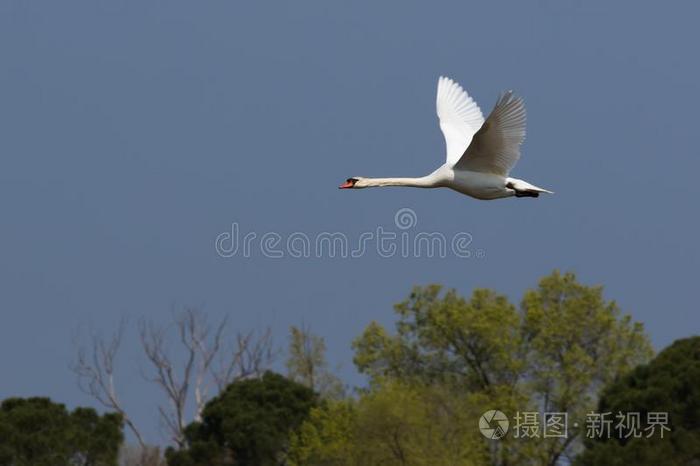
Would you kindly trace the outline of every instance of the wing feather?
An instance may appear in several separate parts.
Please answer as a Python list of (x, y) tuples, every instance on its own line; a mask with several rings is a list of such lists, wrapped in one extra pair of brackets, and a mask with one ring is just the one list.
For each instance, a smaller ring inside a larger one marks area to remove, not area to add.
[(461, 86), (450, 78), (440, 77), (438, 83), (436, 107), (441, 129), (446, 140), (446, 160), (449, 165), (454, 165), (462, 156), (470, 144), (474, 135), (485, 122), (480, 108)]
[(511, 90), (501, 95), (493, 110), (481, 128), (474, 136), (464, 154), (455, 165), (455, 168), (473, 171), (497, 174), (507, 176), (520, 157), (520, 146), (526, 135), (526, 113), (523, 99), (515, 96)]

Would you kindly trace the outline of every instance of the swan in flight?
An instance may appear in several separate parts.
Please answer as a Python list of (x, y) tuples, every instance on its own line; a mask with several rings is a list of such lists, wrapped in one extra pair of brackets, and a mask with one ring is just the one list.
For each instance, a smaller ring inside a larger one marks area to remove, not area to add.
[(356, 177), (348, 178), (340, 189), (355, 189), (386, 186), (403, 186), (425, 188), (446, 187), (477, 199), (488, 200), (509, 197), (538, 197), (540, 193), (553, 193), (516, 178), (509, 177), (509, 173), (520, 157), (520, 145), (525, 138), (526, 114), (523, 100), (509, 91), (501, 95), (490, 115), (485, 121), (479, 107), (461, 86), (450, 78), (439, 77), (436, 106), (440, 127), (446, 140), (446, 162), (429, 175), (417, 178), (376, 178)]

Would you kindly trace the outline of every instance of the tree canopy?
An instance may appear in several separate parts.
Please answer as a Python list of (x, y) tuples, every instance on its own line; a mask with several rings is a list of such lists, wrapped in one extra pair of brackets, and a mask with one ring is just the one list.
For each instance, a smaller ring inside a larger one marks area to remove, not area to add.
[[(518, 303), (491, 289), (475, 289), (468, 298), (438, 285), (419, 286), (394, 307), (396, 318), (393, 330), (372, 321), (353, 342), (354, 362), (369, 383), (348, 395), (326, 361), (325, 340), (305, 327), (291, 327), (286, 365), (288, 377), (259, 370), (262, 355), (269, 354), (269, 338), (251, 346), (247, 337), (242, 338), (223, 374), (240, 376), (215, 378), (217, 394), (206, 403), (206, 384), (195, 377), (194, 422), (177, 422), (177, 436), (163, 458), (158, 450), (149, 448), (137, 434), (138, 450), (126, 450), (119, 464), (167, 464), (171, 466), (357, 466), (376, 463), (386, 466), (500, 466), (526, 464), (559, 465), (700, 464), (700, 336), (678, 341), (655, 357), (643, 326), (621, 311), (616, 302), (605, 298), (602, 287), (581, 284), (574, 274), (553, 272), (523, 294)], [(93, 409), (77, 408), (72, 412), (46, 398), (9, 398), (0, 405), (0, 466), (115, 466), (122, 439), (122, 425), (130, 421), (120, 414), (98, 415)], [(657, 425), (655, 435), (626, 435), (613, 423), (607, 436), (591, 436), (589, 421), (594, 413), (615, 418), (623, 413), (639, 414), (637, 431), (645, 432)], [(172, 376), (169, 358), (158, 358), (175, 396), (184, 398), (191, 378)], [(93, 386), (105, 387), (110, 396), (111, 371), (83, 365)], [(110, 348), (96, 340), (96, 355), (111, 356)], [(563, 424), (550, 423), (552, 413), (566, 416)], [(197, 351), (213, 354), (203, 342)], [(562, 435), (546, 435), (553, 425)], [(185, 419), (187, 402), (179, 405)], [(668, 416), (658, 427), (660, 414)], [(200, 366), (200, 376), (210, 367)]]
[(123, 440), (121, 415), (116, 414), (99, 415), (92, 408), (77, 408), (70, 413), (63, 404), (53, 402), (48, 398), (33, 397), (35, 398), (11, 398), (4, 400), (0, 406), (0, 465), (7, 466), (116, 466), (119, 449)]
[(171, 449), (165, 454), (170, 466), (254, 466), (279, 465), (288, 448), (289, 434), (294, 429), (298, 428), (308, 415), (309, 411), (317, 402), (317, 396), (310, 388), (271, 372), (266, 372), (262, 377), (234, 382), (207, 404), (202, 413), (202, 421), (190, 424), (186, 430), (186, 446), (178, 451)]
[(371, 464), (433, 466), (463, 465), (467, 466), (487, 464), (488, 452), (474, 421), (479, 418), (478, 405), (473, 398), (459, 396), (439, 385), (425, 386), (404, 383), (397, 380), (387, 380), (356, 399), (338, 400), (328, 400), (311, 411), (310, 417), (292, 437), (290, 464), (297, 466), (315, 465), (360, 466)]
[[(357, 401), (344, 408), (352, 420), (351, 427), (343, 430), (351, 449), (369, 449), (373, 444), (382, 464), (425, 464), (419, 458), (444, 458), (444, 464), (519, 464), (526, 462), (554, 464), (563, 456), (574, 456), (574, 447), (580, 440), (580, 429), (570, 424), (566, 438), (547, 438), (517, 439), (510, 436), (496, 443), (480, 438), (475, 427), (481, 413), (489, 409), (499, 409), (513, 418), (518, 411), (547, 412), (566, 412), (571, 419), (584, 419), (586, 413), (596, 406), (598, 389), (651, 357), (651, 347), (641, 325), (622, 313), (615, 302), (604, 299), (602, 287), (581, 285), (573, 274), (555, 272), (541, 280), (536, 288), (526, 292), (518, 309), (503, 295), (489, 289), (476, 289), (468, 300), (453, 290), (444, 291), (437, 285), (414, 288), (409, 297), (394, 307), (398, 320), (394, 334), (375, 322), (371, 323), (353, 344), (357, 368), (370, 377), (370, 387)], [(326, 445), (339, 445), (323, 430), (340, 428), (316, 411), (294, 443), (305, 458), (333, 458)], [(434, 442), (427, 440), (436, 432), (435, 425), (442, 425), (451, 436), (457, 435), (468, 452), (457, 449), (435, 457)], [(375, 407), (380, 399), (387, 415), (368, 416), (361, 413), (383, 411)], [(385, 433), (389, 437), (375, 436), (376, 442), (363, 436), (365, 432)], [(433, 420), (426, 425), (410, 422), (420, 418)], [(405, 461), (405, 451), (412, 451), (410, 462)], [(392, 429), (386, 424), (396, 420)]]
[(326, 349), (325, 339), (311, 332), (305, 324), (300, 327), (291, 326), (286, 364), (289, 378), (310, 388), (324, 397), (335, 398), (342, 398), (344, 391), (343, 383), (329, 370), (325, 355)]
[[(695, 464), (700, 464), (700, 336), (676, 341), (648, 364), (640, 366), (625, 376), (607, 386), (603, 391), (597, 411), (601, 413), (611, 413), (612, 417), (619, 413), (639, 413), (639, 436), (631, 435), (629, 426), (619, 430), (613, 427), (608, 435), (587, 439), (585, 452), (576, 459), (579, 466), (596, 465), (663, 464), (668, 466)], [(655, 427), (650, 425), (650, 413), (653, 421), (654, 413), (668, 414), (668, 430), (663, 429), (663, 437), (661, 425)]]

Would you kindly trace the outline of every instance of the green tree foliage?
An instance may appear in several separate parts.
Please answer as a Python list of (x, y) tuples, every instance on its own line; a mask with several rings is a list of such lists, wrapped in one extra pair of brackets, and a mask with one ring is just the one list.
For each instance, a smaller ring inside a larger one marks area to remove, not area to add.
[(191, 423), (186, 430), (187, 446), (179, 451), (170, 449), (165, 453), (169, 466), (263, 466), (280, 464), (287, 452), (290, 432), (301, 425), (317, 402), (317, 395), (310, 389), (275, 373), (267, 372), (260, 378), (238, 381), (231, 384), (219, 395), (208, 403), (203, 411), (201, 423)]
[(291, 326), (288, 353), (286, 364), (289, 378), (310, 388), (326, 398), (339, 398), (343, 396), (344, 388), (340, 380), (328, 368), (328, 364), (325, 357), (326, 347), (324, 338), (312, 333), (308, 327), (302, 325), (302, 327)]
[(312, 334), (308, 328), (303, 325), (301, 328), (294, 326), (290, 326), (290, 337), (288, 351), (288, 357), (286, 363), (289, 378), (298, 382), (312, 389), (317, 385), (318, 372), (319, 366), (325, 366), (325, 341), (322, 337)]
[(621, 313), (616, 303), (604, 299), (601, 287), (591, 287), (580, 284), (572, 273), (555, 272), (541, 280), (537, 288), (526, 292), (518, 310), (505, 296), (486, 289), (475, 290), (468, 301), (452, 290), (443, 293), (438, 285), (415, 288), (407, 300), (394, 306), (399, 317), (394, 334), (373, 322), (354, 343), (356, 364), (360, 371), (368, 375), (374, 385), (381, 386), (385, 379), (424, 386), (440, 385), (453, 391), (456, 396), (463, 394), (478, 395), (482, 410), (497, 408), (513, 417), (516, 411), (567, 412), (572, 420), (568, 438), (508, 439), (490, 447), (492, 464), (517, 464), (531, 460), (539, 464), (555, 464), (562, 455), (572, 455), (572, 446), (580, 437), (580, 430), (573, 427), (573, 419), (583, 425), (586, 413), (595, 407), (597, 391), (604, 385), (650, 357), (653, 352), (641, 324), (632, 322), (630, 317)]
[(322, 405), (311, 409), (308, 420), (291, 436), (289, 462), (294, 466), (317, 465), (335, 466), (359, 464), (360, 452), (355, 446), (359, 444), (356, 440), (357, 414), (355, 404), (351, 398), (343, 400), (327, 400)]
[(426, 287), (416, 287), (407, 300), (396, 305), (395, 310), (398, 315), (397, 334), (392, 335), (376, 322), (371, 323), (353, 345), (356, 353), (354, 361), (360, 371), (369, 375), (371, 379), (389, 377), (427, 382), (453, 382), (472, 390), (484, 389), (494, 385), (512, 385), (524, 368), (522, 358), (513, 358), (521, 349), (520, 320), (514, 308), (505, 297), (490, 290), (476, 290), (470, 301), (466, 301), (452, 289), (443, 294), (439, 285), (431, 285)]
[(92, 408), (77, 408), (70, 413), (63, 404), (54, 403), (49, 398), (7, 398), (0, 406), (0, 466), (116, 466), (120, 446), (123, 440), (121, 417), (117, 414), (98, 415)]
[[(700, 463), (700, 336), (676, 341), (647, 365), (642, 365), (619, 380), (612, 383), (604, 389), (597, 411), (601, 413), (640, 413), (641, 424), (639, 430), (642, 435), (639, 439), (624, 430), (611, 429), (610, 438), (604, 435), (599, 438), (585, 440), (585, 452), (576, 459), (579, 466), (596, 465), (627, 465), (631, 464), (680, 466)], [(668, 413), (668, 426), (671, 431), (665, 431), (662, 439), (660, 427), (651, 428), (647, 423), (649, 412)]]
[(473, 421), (481, 415), (473, 408), (479, 404), (465, 397), (458, 397), (452, 392), (436, 385), (430, 387), (403, 383), (396, 380), (388, 380), (355, 400), (330, 401), (312, 411), (310, 417), (292, 439), (290, 464), (299, 466), (306, 465), (348, 466), (381, 465), (418, 465), (423, 466), (472, 465), (485, 464), (488, 452)]

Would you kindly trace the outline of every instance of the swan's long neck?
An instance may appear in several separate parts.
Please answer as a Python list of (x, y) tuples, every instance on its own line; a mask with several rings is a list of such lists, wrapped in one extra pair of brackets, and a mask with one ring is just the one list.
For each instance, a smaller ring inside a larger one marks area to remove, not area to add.
[(364, 178), (362, 181), (363, 187), (373, 187), (396, 186), (414, 187), (423, 188), (431, 188), (438, 187), (435, 177), (430, 175), (417, 178), (400, 177), (378, 178)]

